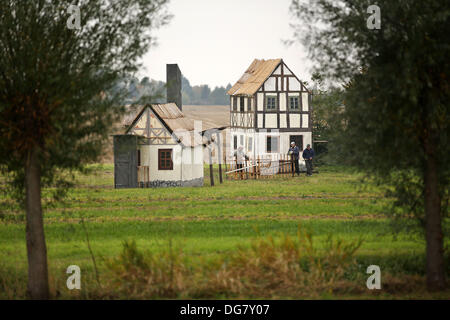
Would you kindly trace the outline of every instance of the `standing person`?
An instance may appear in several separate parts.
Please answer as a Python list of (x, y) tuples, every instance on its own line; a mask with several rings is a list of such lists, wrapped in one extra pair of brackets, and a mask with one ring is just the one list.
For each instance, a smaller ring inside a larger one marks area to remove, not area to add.
[(238, 169), (242, 169), (244, 164), (246, 160), (249, 160), (249, 157), (244, 153), (243, 148), (244, 147), (240, 146), (237, 151), (234, 152), (234, 156), (236, 160), (236, 168), (238, 171), (241, 179), (243, 179), (243, 177), (244, 171)]
[(315, 157), (314, 151), (310, 146), (310, 144), (307, 144), (307, 146), (302, 155), (306, 165), (307, 172), (307, 176), (312, 176), (313, 167), (312, 162), (314, 155)]
[(295, 171), (299, 177), (300, 170), (299, 172), (299, 154), (300, 150), (299, 149), (295, 144), (295, 142), (291, 142), (291, 145), (288, 153), (291, 157), (291, 162), (292, 176), (294, 176), (294, 165), (295, 167)]

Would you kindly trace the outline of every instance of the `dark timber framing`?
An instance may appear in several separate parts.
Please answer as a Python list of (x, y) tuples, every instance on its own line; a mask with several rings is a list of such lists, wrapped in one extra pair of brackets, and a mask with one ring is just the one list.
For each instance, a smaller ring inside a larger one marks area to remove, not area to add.
[[(287, 66), (282, 59), (268, 77), (263, 82), (253, 96), (241, 95), (238, 94), (230, 96), (230, 125), (232, 129), (251, 129), (256, 131), (254, 132), (265, 131), (272, 129), (277, 129), (281, 132), (312, 132), (312, 116), (311, 93), (297, 77)], [(266, 128), (266, 114), (276, 114), (277, 118), (277, 128)], [(290, 94), (296, 94), (298, 98), (298, 109), (290, 109)], [(267, 109), (267, 96), (276, 96), (276, 105), (275, 109)], [(298, 114), (300, 122), (296, 128), (290, 126), (291, 115)], [(289, 79), (296, 79), (300, 85), (299, 90), (292, 90), (289, 87)], [(274, 90), (268, 90), (266, 82), (272, 76), (275, 81)], [(303, 111), (303, 94), (308, 93), (308, 111)], [(247, 98), (247, 108), (242, 112), (237, 102)], [(280, 110), (281, 95), (285, 95), (285, 110)], [(280, 115), (285, 115), (286, 121), (286, 127), (281, 127)], [(302, 127), (304, 114), (308, 116), (308, 127)], [(262, 110), (258, 110), (258, 106), (261, 102), (258, 99), (258, 93), (262, 93)], [(258, 127), (258, 116), (262, 117), (262, 127)], [(273, 73), (280, 67), (280, 72), (276, 74)]]

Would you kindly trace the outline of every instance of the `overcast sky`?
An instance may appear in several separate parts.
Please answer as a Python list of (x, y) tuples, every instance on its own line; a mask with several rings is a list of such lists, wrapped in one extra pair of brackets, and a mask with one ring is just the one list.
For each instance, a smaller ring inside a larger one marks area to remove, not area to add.
[(254, 59), (282, 58), (294, 73), (302, 80), (310, 80), (310, 63), (306, 59), (306, 51), (300, 44), (288, 47), (281, 42), (291, 37), (293, 32), (289, 25), (292, 18), (289, 12), (290, 0), (171, 0), (168, 6), (168, 11), (174, 16), (168, 25), (156, 31), (158, 39), (158, 46), (152, 48), (144, 58), (145, 70), (140, 71), (139, 76), (148, 76), (153, 79), (165, 81), (166, 77), (165, 72), (167, 63), (178, 63), (182, 73), (187, 77), (192, 85), (207, 84), (211, 87), (220, 86), (225, 86), (229, 83), (234, 84)]

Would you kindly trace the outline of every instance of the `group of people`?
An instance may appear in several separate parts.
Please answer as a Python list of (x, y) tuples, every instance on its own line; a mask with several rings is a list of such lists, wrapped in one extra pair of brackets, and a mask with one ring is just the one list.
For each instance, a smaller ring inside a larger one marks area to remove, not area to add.
[[(306, 175), (311, 177), (313, 169), (312, 161), (314, 157), (315, 156), (314, 151), (310, 146), (310, 144), (307, 144), (307, 146), (305, 150), (303, 150), (302, 156), (305, 162), (306, 168)], [(291, 157), (292, 164), (293, 166), (292, 170), (294, 173), (294, 165), (295, 167), (295, 171), (298, 175), (300, 174), (299, 165), (299, 159), (300, 149), (295, 144), (295, 142), (291, 142), (291, 145), (288, 153)]]
[[(303, 150), (302, 156), (305, 162), (306, 168), (306, 176), (312, 176), (313, 167), (312, 162), (315, 155), (313, 150), (308, 143), (305, 150)], [(300, 149), (296, 146), (295, 142), (291, 142), (291, 145), (288, 153), (291, 157), (292, 169), (294, 175), (294, 168), (296, 173), (300, 176), (299, 161)], [(249, 160), (249, 158), (244, 152), (242, 147), (239, 147), (237, 151), (234, 152), (234, 157), (236, 158), (237, 166), (236, 170), (242, 169), (244, 164), (245, 160)]]

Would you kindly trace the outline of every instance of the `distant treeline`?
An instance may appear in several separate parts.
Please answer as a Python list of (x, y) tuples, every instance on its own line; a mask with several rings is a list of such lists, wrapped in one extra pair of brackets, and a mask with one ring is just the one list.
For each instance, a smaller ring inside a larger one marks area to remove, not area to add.
[[(131, 78), (124, 79), (116, 86), (115, 90), (125, 90), (125, 99), (124, 103), (128, 104), (137, 102), (141, 99), (150, 103), (166, 103), (166, 93), (165, 82), (153, 80), (148, 77), (145, 77), (140, 80), (134, 77), (129, 77)], [(191, 86), (188, 79), (182, 76), (182, 101), (184, 105), (229, 105), (229, 98), (225, 93), (231, 88), (231, 84), (229, 84), (225, 87), (216, 87), (212, 90), (208, 85), (201, 85)]]

